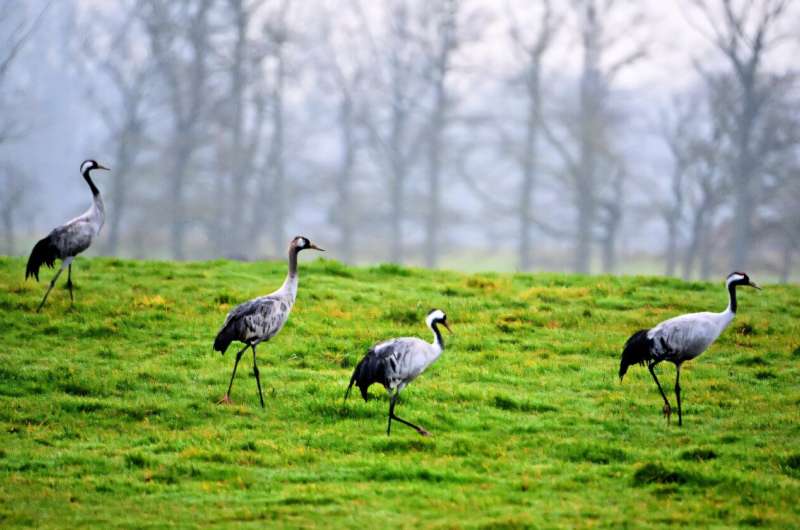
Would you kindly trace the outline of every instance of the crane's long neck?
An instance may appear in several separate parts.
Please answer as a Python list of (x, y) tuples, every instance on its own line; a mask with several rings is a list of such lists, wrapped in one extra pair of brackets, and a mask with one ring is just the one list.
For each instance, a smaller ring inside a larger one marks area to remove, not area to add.
[(721, 333), (733, 320), (735, 316), (737, 308), (736, 289), (736, 285), (733, 281), (727, 284), (729, 296), (729, 303), (726, 309), (721, 313), (717, 314), (718, 316), (719, 333)]
[(88, 185), (94, 197), (96, 198), (100, 196), (99, 190), (96, 186), (91, 178), (90, 174), (91, 168), (85, 170), (82, 174)]
[(737, 307), (736, 284), (734, 282), (730, 282), (727, 287), (729, 295), (729, 303), (725, 311), (726, 315), (728, 313), (732, 315), (736, 315)]
[(434, 335), (434, 340), (432, 344), (437, 349), (439, 354), (444, 350), (444, 344), (441, 333), (436, 322), (433, 322), (430, 327)]
[(105, 216), (104, 203), (99, 190), (96, 186), (91, 178), (90, 173), (91, 169), (86, 169), (82, 174), (88, 185), (93, 195), (93, 210), (95, 210), (97, 217), (97, 221), (101, 227), (104, 222)]
[(288, 293), (289, 293), (293, 301), (296, 296), (298, 284), (298, 251), (294, 248), (289, 249), (288, 262), (288, 270), (287, 275), (283, 284), (282, 289)]

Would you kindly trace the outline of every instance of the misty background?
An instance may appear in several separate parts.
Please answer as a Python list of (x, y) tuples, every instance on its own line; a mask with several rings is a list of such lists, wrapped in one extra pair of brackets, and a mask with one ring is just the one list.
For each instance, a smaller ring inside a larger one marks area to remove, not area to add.
[(88, 254), (161, 259), (255, 259), (283, 257), (290, 238), (301, 233), (328, 250), (327, 257), (350, 263), (392, 262), (467, 270), (540, 270), (619, 273), (652, 273), (714, 279), (738, 268), (758, 278), (797, 281), (800, 238), (800, 2), (788, 0), (563, 1), (389, 0), (0, 0), (0, 253), (25, 255), (50, 229), (87, 209), (91, 195), (78, 170), (82, 160), (92, 157), (113, 170), (93, 174), (107, 204), (106, 226)]

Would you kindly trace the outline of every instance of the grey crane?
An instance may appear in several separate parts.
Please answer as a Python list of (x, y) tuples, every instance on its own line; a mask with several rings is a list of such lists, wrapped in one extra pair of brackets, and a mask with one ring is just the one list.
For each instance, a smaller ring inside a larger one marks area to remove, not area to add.
[(664, 400), (663, 412), (669, 423), (671, 407), (654, 371), (655, 366), (663, 361), (672, 362), (676, 367), (675, 391), (678, 408), (679, 426), (682, 426), (680, 371), (682, 363), (698, 357), (712, 344), (732, 321), (737, 311), (736, 287), (741, 286), (760, 287), (750, 280), (747, 274), (740, 272), (733, 272), (727, 277), (726, 286), (729, 296), (728, 308), (721, 312), (702, 312), (682, 315), (662, 322), (650, 329), (639, 330), (628, 339), (622, 353), (619, 371), (620, 381), (627, 372), (628, 367), (636, 363), (647, 366)]
[(262, 342), (268, 341), (279, 332), (287, 321), (295, 301), (298, 287), (298, 270), (297, 261), (299, 252), (308, 249), (325, 251), (305, 237), (297, 236), (290, 243), (288, 251), (288, 273), (281, 287), (272, 293), (243, 303), (232, 309), (228, 314), (214, 341), (214, 349), (224, 354), (232, 341), (237, 341), (246, 345), (237, 353), (230, 381), (226, 394), (218, 403), (225, 404), (231, 403), (230, 394), (239, 361), (246, 350), (251, 347), (253, 354), (253, 369), (257, 384), (262, 409), (264, 404), (259, 372), (256, 361), (256, 346)]
[(396, 420), (414, 429), (423, 436), (429, 436), (428, 431), (395, 415), (394, 411), (397, 399), (401, 391), (440, 357), (445, 347), (438, 326), (442, 325), (452, 333), (447, 321), (446, 315), (442, 310), (434, 309), (427, 314), (426, 322), (434, 335), (434, 341), (430, 343), (415, 337), (395, 338), (376, 344), (357, 365), (350, 380), (344, 399), (347, 399), (354, 384), (358, 386), (364, 401), (368, 398), (367, 390), (374, 383), (381, 383), (390, 395), (390, 402), (387, 435), (390, 435), (392, 420)]
[(104, 204), (100, 193), (89, 175), (92, 170), (109, 170), (94, 160), (86, 160), (81, 165), (80, 170), (93, 195), (93, 202), (90, 208), (83, 214), (54, 229), (44, 238), (37, 242), (32, 251), (26, 266), (26, 279), (32, 276), (38, 281), (40, 268), (43, 264), (52, 269), (56, 259), (62, 260), (61, 266), (51, 281), (49, 287), (37, 309), (37, 313), (41, 310), (63, 269), (68, 267), (67, 287), (69, 291), (71, 303), (74, 303), (73, 286), (71, 278), (72, 263), (75, 257), (89, 247), (102, 228), (105, 218)]

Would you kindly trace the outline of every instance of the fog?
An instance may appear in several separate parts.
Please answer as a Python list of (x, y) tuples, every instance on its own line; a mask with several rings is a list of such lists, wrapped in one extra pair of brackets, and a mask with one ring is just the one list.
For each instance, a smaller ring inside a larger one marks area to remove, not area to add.
[(385, 262), (466, 270), (539, 270), (591, 273), (644, 273), (715, 279), (737, 269), (768, 280), (797, 281), (800, 234), (800, 84), (795, 57), (800, 49), (800, 2), (787, 0), (568, 1), (154, 0), (88, 1), (0, 0), (0, 216), (4, 231), (0, 252), (24, 256), (50, 229), (87, 209), (92, 197), (78, 169), (84, 159), (95, 159), (113, 170), (92, 175), (106, 202), (106, 226), (88, 254), (165, 259), (260, 259), (284, 256), (289, 238), (302, 233), (329, 250), (325, 257), (358, 264)]

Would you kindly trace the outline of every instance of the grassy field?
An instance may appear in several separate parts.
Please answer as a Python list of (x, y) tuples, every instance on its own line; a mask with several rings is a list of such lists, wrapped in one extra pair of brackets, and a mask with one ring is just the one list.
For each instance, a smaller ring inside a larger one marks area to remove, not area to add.
[[(468, 275), (385, 266), (355, 269), (302, 256), (299, 300), (283, 333), (258, 350), (267, 409), (260, 409), (250, 356), (243, 357), (229, 408), (215, 404), (225, 391), (234, 356), (211, 353), (212, 339), (231, 305), (278, 287), (285, 273), (285, 263), (180, 263), (77, 259), (75, 273), (77, 303), (71, 310), (64, 286), (55, 289), (41, 315), (34, 312), (47, 283), (23, 282), (24, 261), (0, 257), (0, 527), (168, 526), (508, 528), (527, 527), (657, 527), (672, 524), (708, 527), (800, 527), (800, 287), (767, 285), (763, 291), (741, 290), (739, 316), (710, 351), (684, 368), (684, 428), (664, 423), (658, 392), (645, 369), (633, 367), (622, 385), (616, 376), (620, 349), (630, 332), (681, 312), (725, 308), (723, 283), (690, 283), (663, 278), (503, 274)], [(377, 385), (370, 392), (378, 399), (341, 401), (353, 366), (373, 342), (395, 335), (430, 335), (421, 319), (432, 306), (446, 310), (453, 330), (442, 358), (403, 393), (397, 412), (433, 432), (427, 439), (396, 423), (390, 439), (385, 434), (388, 399)], [(661, 379), (671, 393), (675, 369), (664, 363)]]

